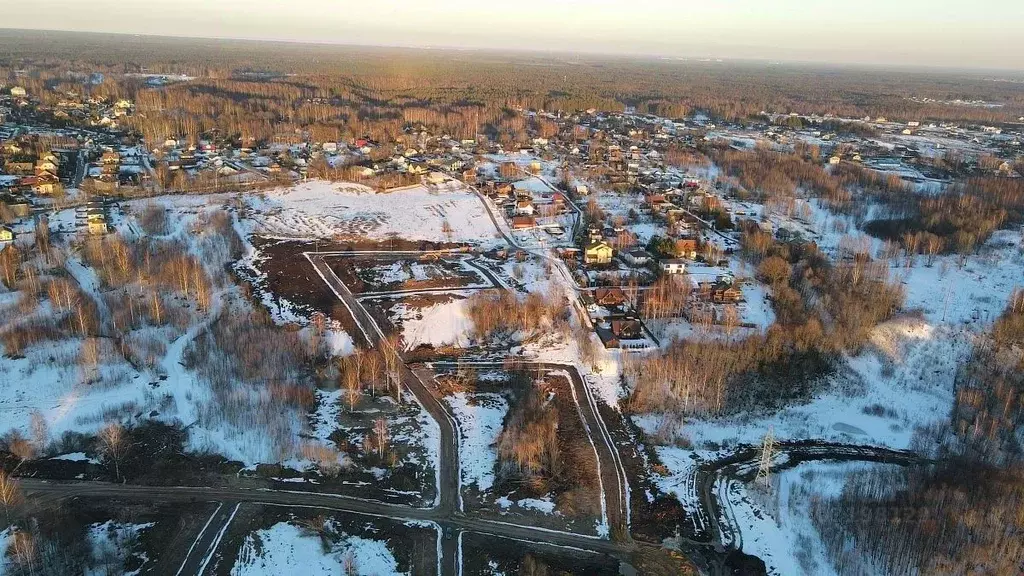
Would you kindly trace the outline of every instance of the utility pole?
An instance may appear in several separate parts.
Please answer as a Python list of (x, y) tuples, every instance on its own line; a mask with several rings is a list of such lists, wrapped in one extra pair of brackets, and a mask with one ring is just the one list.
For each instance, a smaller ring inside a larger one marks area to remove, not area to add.
[(766, 488), (769, 486), (772, 460), (774, 455), (775, 447), (775, 443), (773, 426), (770, 426), (768, 431), (763, 440), (759, 468), (757, 476), (757, 480), (762, 480)]

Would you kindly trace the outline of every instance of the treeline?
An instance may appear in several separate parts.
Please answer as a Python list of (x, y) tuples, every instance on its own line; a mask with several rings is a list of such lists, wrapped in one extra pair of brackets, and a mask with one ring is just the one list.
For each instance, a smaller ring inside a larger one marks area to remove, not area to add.
[[(215, 263), (225, 263), (240, 252), (241, 242), (231, 225), (230, 216), (223, 212), (209, 210), (198, 217), (193, 232), (200, 240), (201, 253), (193, 256), (183, 244), (172, 240), (152, 239), (130, 240), (117, 234), (104, 237), (89, 237), (81, 244), (80, 259), (87, 266), (81, 274), (95, 275), (99, 284), (94, 292), (84, 287), (74, 272), (82, 266), (65, 251), (52, 245), (46, 218), (41, 219), (31, 246), (12, 246), (0, 253), (0, 279), (7, 288), (18, 292), (17, 307), (19, 314), (0, 329), (0, 338), (6, 354), (18, 357), (29, 347), (48, 341), (79, 337), (87, 344), (91, 338), (110, 339), (116, 352), (138, 368), (152, 359), (153, 338), (131, 334), (135, 329), (170, 325), (182, 330), (191, 320), (190, 306), (201, 311), (210, 309), (213, 290), (218, 283), (224, 282), (222, 271)], [(202, 264), (203, 256), (212, 267)]]
[(635, 411), (672, 411), (687, 414), (713, 414), (760, 406), (773, 406), (795, 397), (807, 396), (841, 353), (857, 351), (866, 341), (870, 330), (900, 309), (903, 301), (903, 289), (890, 278), (887, 265), (872, 260), (868, 254), (860, 253), (850, 260), (834, 264), (812, 243), (782, 243), (747, 220), (742, 223), (741, 242), (745, 255), (758, 265), (757, 277), (771, 287), (776, 322), (767, 331), (738, 340), (714, 341), (675, 341), (663, 354), (630, 360), (626, 366), (627, 377), (635, 384), (628, 405)]
[[(869, 234), (892, 243), (907, 255), (949, 253), (970, 254), (983, 244), (994, 232), (1009, 225), (1024, 223), (1024, 180), (989, 176), (972, 177), (956, 183), (937, 194), (920, 194), (896, 175), (885, 175), (856, 164), (844, 163), (826, 170), (822, 165), (819, 151), (814, 147), (800, 146), (791, 154), (759, 148), (753, 152), (741, 152), (713, 145), (708, 152), (724, 174), (741, 186), (736, 191), (741, 197), (747, 193), (771, 210), (806, 219), (811, 215), (798, 210), (801, 199), (818, 198), (830, 210), (851, 216)], [(875, 220), (863, 222), (873, 202), (879, 205)]]
[(810, 514), (835, 569), (840, 576), (879, 573), (896, 575), (941, 574), (1020, 574), (1024, 561), (1024, 472), (1021, 468), (997, 469), (969, 461), (953, 461), (939, 465), (898, 469), (876, 469), (856, 473), (847, 482), (840, 496), (834, 499), (811, 498)]
[(601, 513), (596, 458), (589, 444), (575, 405), (569, 398), (568, 376), (557, 374), (538, 376), (534, 372), (514, 371), (509, 388), (511, 406), (496, 442), (497, 463), (495, 472), (499, 493), (515, 491), (524, 496), (538, 498), (553, 497), (559, 514), (568, 517), (599, 517)]
[(522, 382), (524, 388), (510, 410), (496, 444), (498, 460), (497, 478), (501, 483), (524, 484), (535, 494), (542, 495), (547, 493), (551, 479), (561, 474), (561, 459), (558, 439), (559, 415), (548, 389), (539, 381), (535, 383)]
[(1018, 464), (1024, 463), (1024, 366), (1024, 291), (1016, 291), (1003, 314), (995, 322), (989, 334), (976, 342), (970, 357), (959, 369), (955, 378), (956, 394), (952, 416), (953, 437), (944, 446), (959, 456), (995, 465)]
[(902, 242), (903, 248), (913, 251), (920, 246), (920, 241), (913, 245), (907, 243), (923, 233), (934, 235), (941, 239), (943, 251), (967, 255), (976, 250), (996, 231), (1007, 226), (1024, 223), (1024, 181), (1017, 179), (990, 177), (975, 177), (954, 185), (938, 195), (924, 196), (906, 194), (899, 203), (888, 204), (885, 217), (865, 224), (865, 231), (879, 238)]
[[(990, 82), (968, 75), (846, 70), (841, 75), (825, 69), (694, 62), (643, 61), (627, 58), (575, 56), (571, 64), (556, 56), (488, 54), (486, 58), (462, 52), (424, 52), (414, 50), (230, 41), (205, 42), (160, 38), (109, 39), (98, 35), (62, 34), (56, 37), (7, 30), (1, 37), (0, 77), (28, 84), (34, 91), (50, 87), (110, 97), (123, 96), (142, 101), (152, 119), (142, 130), (154, 134), (176, 129), (184, 136), (211, 125), (235, 127), (225, 134), (291, 133), (304, 126), (327, 136), (368, 133), (366, 128), (395, 121), (425, 124), (459, 136), (488, 124), (500, 128), (500, 110), (510, 108), (573, 112), (590, 108), (620, 112), (627, 107), (675, 119), (700, 110), (720, 119), (745, 121), (763, 113), (829, 113), (842, 117), (885, 116), (895, 120), (946, 120), (979, 123), (1009, 122), (1024, 114), (1024, 88), (1017, 84)], [(123, 75), (144, 72), (187, 74), (197, 80), (164, 88), (147, 87), (141, 78)], [(978, 107), (943, 104), (951, 96), (1000, 103), (1002, 107)], [(105, 75), (103, 83), (87, 87), (82, 80), (97, 71)], [(163, 112), (153, 106), (163, 93), (174, 93)], [(908, 95), (936, 100), (929, 103), (911, 100)], [(183, 95), (196, 104), (172, 102)], [(32, 71), (28, 77), (15, 75), (26, 68)]]

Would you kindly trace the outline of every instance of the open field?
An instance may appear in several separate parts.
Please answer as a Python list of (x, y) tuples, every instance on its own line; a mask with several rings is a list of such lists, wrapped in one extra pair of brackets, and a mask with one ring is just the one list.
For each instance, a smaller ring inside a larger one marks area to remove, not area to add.
[(452, 183), (439, 187), (415, 186), (382, 193), (357, 184), (334, 184), (322, 181), (313, 181), (287, 188), (272, 190), (246, 199), (252, 233), (269, 237), (342, 240), (364, 238), (390, 241), (393, 237), (413, 241), (458, 242), (489, 244), (494, 242), (496, 233), (479, 199), (459, 183)]

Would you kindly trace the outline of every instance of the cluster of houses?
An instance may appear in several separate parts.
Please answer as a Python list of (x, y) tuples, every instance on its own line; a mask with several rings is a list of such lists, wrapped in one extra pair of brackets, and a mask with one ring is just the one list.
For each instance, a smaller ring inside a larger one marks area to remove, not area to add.
[(607, 348), (632, 349), (648, 348), (650, 340), (646, 337), (646, 329), (642, 321), (628, 301), (625, 291), (620, 287), (605, 287), (584, 293), (581, 297), (594, 325), (598, 336)]
[(30, 139), (12, 139), (3, 142), (0, 146), (0, 167), (5, 177), (0, 181), (0, 189), (6, 193), (24, 196), (30, 194), (41, 196), (53, 196), (61, 194), (65, 189), (61, 180), (62, 164), (67, 156), (66, 152), (54, 150)]
[(85, 205), (76, 209), (76, 223), (79, 229), (90, 235), (104, 235), (110, 232), (110, 209), (111, 203), (109, 197), (93, 197)]
[[(134, 114), (135, 106), (132, 101), (121, 98), (107, 98), (88, 95), (76, 90), (62, 90), (50, 95), (45, 101), (32, 94), (24, 86), (16, 85), (8, 89), (9, 104), (15, 109), (30, 110), (33, 115), (49, 120), (57, 124), (72, 124), (107, 129), (117, 129), (122, 126), (124, 117)], [(97, 78), (89, 81), (96, 83), (103, 81)]]

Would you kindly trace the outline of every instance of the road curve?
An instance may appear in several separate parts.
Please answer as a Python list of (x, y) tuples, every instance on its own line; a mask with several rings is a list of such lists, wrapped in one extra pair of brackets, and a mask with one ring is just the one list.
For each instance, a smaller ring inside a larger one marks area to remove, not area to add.
[[(584, 425), (596, 450), (601, 482), (604, 492), (604, 505), (606, 509), (611, 538), (625, 542), (631, 541), (629, 526), (629, 488), (628, 479), (616, 447), (598, 410), (597, 401), (575, 365), (546, 362), (517, 361), (512, 366), (531, 369), (538, 368), (548, 371), (565, 371), (569, 378), (571, 389)], [(503, 362), (484, 362), (466, 361), (463, 365), (483, 367), (507, 368), (510, 366)], [(434, 362), (433, 365), (444, 366), (455, 366), (456, 362)]]
[[(736, 528), (737, 524), (731, 516), (731, 506), (725, 505), (719, 500), (716, 489), (722, 478), (743, 478), (751, 480), (756, 473), (761, 454), (760, 446), (744, 446), (725, 457), (703, 464), (695, 470), (698, 496), (709, 520), (711, 535), (711, 543), (719, 552), (742, 548), (742, 535)], [(908, 450), (895, 450), (883, 447), (810, 441), (782, 441), (775, 445), (776, 455), (786, 455), (786, 461), (773, 467), (774, 472), (793, 467), (803, 462), (827, 460), (840, 461), (860, 461), (893, 464), (905, 466), (927, 464), (930, 460)]]

